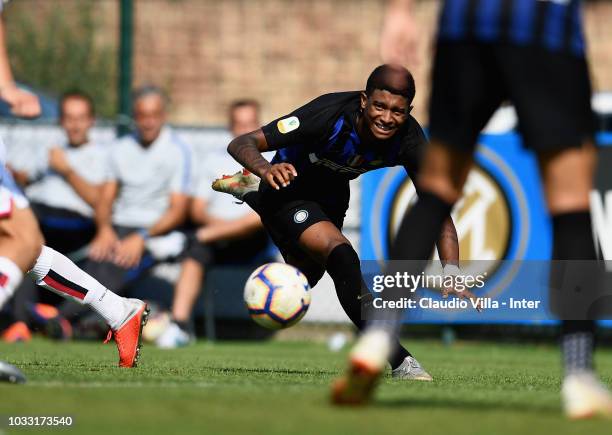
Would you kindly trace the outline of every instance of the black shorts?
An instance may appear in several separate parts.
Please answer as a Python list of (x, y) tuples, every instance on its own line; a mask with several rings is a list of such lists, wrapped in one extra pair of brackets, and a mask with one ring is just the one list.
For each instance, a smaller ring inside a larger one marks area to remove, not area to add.
[(319, 222), (328, 221), (335, 225), (341, 231), (344, 219), (347, 207), (342, 199), (338, 204), (328, 204), (311, 199), (311, 195), (305, 195), (301, 198), (296, 198), (292, 195), (290, 190), (276, 192), (262, 183), (258, 204), (254, 208), (260, 216), (263, 224), (275, 244), (285, 258), (287, 253), (296, 249), (296, 243), (303, 232), (311, 226)]
[(585, 140), (592, 138), (594, 131), (594, 118), (590, 103), (591, 87), (586, 59), (562, 53), (553, 53), (542, 48), (500, 44), (491, 44), (463, 41), (438, 41), (432, 75), (432, 92), (430, 104), (430, 138), (464, 150), (471, 150), (475, 147), (478, 136), (500, 104), (507, 100), (514, 104), (519, 118), (519, 130), (527, 147), (537, 151), (542, 151), (581, 146)]

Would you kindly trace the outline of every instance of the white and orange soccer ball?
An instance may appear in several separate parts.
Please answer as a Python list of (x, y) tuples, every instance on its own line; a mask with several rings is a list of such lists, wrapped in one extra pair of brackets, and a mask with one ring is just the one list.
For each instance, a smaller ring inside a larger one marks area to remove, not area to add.
[(281, 329), (289, 327), (297, 323), (305, 314), (310, 304), (311, 294), (307, 278), (296, 268), (290, 265), (282, 263), (268, 263), (256, 269), (247, 280), (244, 291), (244, 299), (253, 320), (260, 325), (269, 329)]

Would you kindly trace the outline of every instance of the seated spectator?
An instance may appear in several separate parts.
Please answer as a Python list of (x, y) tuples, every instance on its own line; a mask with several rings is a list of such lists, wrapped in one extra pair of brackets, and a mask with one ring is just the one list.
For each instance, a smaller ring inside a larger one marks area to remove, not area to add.
[[(182, 225), (188, 213), (188, 195), (191, 183), (190, 148), (177, 137), (170, 127), (166, 125), (166, 97), (159, 88), (148, 86), (135, 91), (133, 102), (133, 110), (136, 127), (135, 134), (122, 137), (109, 148), (107, 164), (107, 178), (101, 189), (100, 198), (95, 208), (96, 235), (90, 246), (88, 262), (84, 266), (85, 270), (106, 286), (121, 294), (131, 282), (138, 278), (160, 258), (153, 250), (154, 240), (164, 235), (168, 235)], [(65, 304), (60, 312), (68, 318), (74, 318), (80, 311), (80, 306)]]
[[(95, 234), (95, 227), (93, 219), (93, 210), (98, 199), (105, 172), (105, 155), (102, 147), (90, 141), (89, 134), (95, 120), (95, 111), (93, 101), (87, 94), (77, 91), (64, 93), (59, 102), (60, 124), (66, 136), (66, 143), (51, 147), (43, 160), (34, 163), (31, 171), (17, 171), (16, 177), (24, 187), (32, 209), (38, 220), (47, 245), (66, 255), (72, 256), (89, 243)], [(16, 323), (4, 333), (6, 338), (22, 338), (22, 334), (28, 335), (33, 323), (43, 323), (51, 317), (57, 317), (57, 312), (50, 308), (42, 310), (37, 301), (55, 305), (64, 299), (45, 291), (39, 293), (39, 288), (30, 280), (24, 280), (14, 298), (13, 312)], [(70, 334), (69, 329), (60, 329), (61, 334)]]
[[(212, 182), (217, 178), (220, 168), (232, 173), (239, 169), (224, 148), (206, 153), (204, 160), (198, 162), (198, 178), (195, 192), (191, 202), (190, 213), (191, 220), (198, 226), (195, 236), (190, 242), (183, 260), (181, 274), (176, 284), (172, 309), (172, 321), (155, 342), (162, 348), (172, 348), (188, 344), (193, 336), (189, 325), (193, 307), (201, 289), (205, 271), (209, 265), (226, 264), (255, 264), (258, 259), (263, 262), (268, 251), (269, 243), (258, 215), (248, 207), (235, 204), (231, 197), (218, 194), (211, 189)], [(234, 137), (260, 128), (259, 117), (259, 106), (256, 101), (243, 100), (232, 103), (229, 113), (229, 124), (231, 133)]]

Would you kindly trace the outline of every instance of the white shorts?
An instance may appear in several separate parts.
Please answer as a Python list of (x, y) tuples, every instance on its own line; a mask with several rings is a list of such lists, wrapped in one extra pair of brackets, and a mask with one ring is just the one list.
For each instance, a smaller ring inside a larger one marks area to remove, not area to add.
[(20, 209), (29, 208), (29, 202), (22, 192), (21, 190), (14, 180), (11, 174), (3, 164), (0, 167), (0, 220), (11, 216), (14, 206)]

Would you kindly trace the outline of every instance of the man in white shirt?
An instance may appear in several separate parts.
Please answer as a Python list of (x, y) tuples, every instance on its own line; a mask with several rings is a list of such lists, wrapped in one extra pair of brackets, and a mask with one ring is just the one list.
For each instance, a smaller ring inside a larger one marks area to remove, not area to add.
[(157, 87), (148, 86), (135, 91), (133, 109), (136, 126), (135, 134), (122, 137), (109, 148), (106, 178), (95, 211), (97, 233), (90, 246), (89, 260), (84, 268), (106, 285), (120, 291), (124, 290), (127, 284), (153, 265), (154, 261), (146, 249), (147, 241), (151, 238), (168, 234), (182, 225), (187, 215), (188, 203), (192, 175), (190, 149), (166, 124), (166, 97)]
[(105, 175), (106, 154), (103, 147), (90, 141), (89, 133), (95, 122), (95, 111), (93, 102), (87, 94), (74, 90), (63, 95), (60, 101), (60, 124), (66, 135), (66, 144), (50, 148), (47, 155), (27, 177), (30, 182), (25, 191), (40, 225), (48, 245), (65, 254), (70, 253), (88, 244), (95, 234), (93, 214)]
[[(172, 322), (157, 340), (158, 347), (171, 348), (185, 345), (190, 341), (189, 324), (194, 304), (200, 292), (206, 269), (213, 264), (242, 264), (255, 262), (258, 258), (264, 261), (269, 247), (269, 239), (264, 231), (259, 216), (248, 207), (236, 204), (231, 196), (218, 194), (211, 189), (212, 182), (217, 178), (219, 170), (233, 173), (240, 168), (223, 147), (205, 152), (197, 165), (198, 180), (192, 199), (190, 209), (190, 218), (198, 227), (195, 237), (191, 239), (183, 260), (181, 274), (175, 288), (172, 310)], [(231, 104), (229, 112), (229, 125), (231, 134), (235, 137), (259, 128), (259, 104), (253, 100), (239, 100)]]

